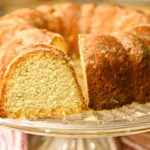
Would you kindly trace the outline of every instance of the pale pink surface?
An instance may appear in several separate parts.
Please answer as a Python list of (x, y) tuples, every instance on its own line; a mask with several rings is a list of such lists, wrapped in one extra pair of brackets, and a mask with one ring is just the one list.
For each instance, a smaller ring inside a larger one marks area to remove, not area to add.
[(124, 145), (124, 149), (122, 150), (150, 150), (150, 132), (146, 132), (148, 133), (136, 134), (137, 135), (124, 136), (120, 138), (121, 143)]
[(1, 127), (0, 128), (0, 150), (27, 150), (27, 135), (23, 133), (9, 129)]

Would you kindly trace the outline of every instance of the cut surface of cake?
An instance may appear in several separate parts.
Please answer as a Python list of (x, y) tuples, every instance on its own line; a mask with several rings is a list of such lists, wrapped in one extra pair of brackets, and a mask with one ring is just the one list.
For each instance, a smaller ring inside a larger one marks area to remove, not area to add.
[(76, 79), (74, 71), (70, 62), (66, 56), (59, 50), (52, 47), (47, 47), (43, 46), (33, 47), (27, 47), (32, 51), (25, 54), (20, 57), (16, 57), (14, 61), (10, 65), (4, 78), (1, 97), (1, 116), (11, 118), (32, 118), (36, 117), (57, 116), (62, 116), (80, 113), (85, 109), (85, 106), (83, 97)]

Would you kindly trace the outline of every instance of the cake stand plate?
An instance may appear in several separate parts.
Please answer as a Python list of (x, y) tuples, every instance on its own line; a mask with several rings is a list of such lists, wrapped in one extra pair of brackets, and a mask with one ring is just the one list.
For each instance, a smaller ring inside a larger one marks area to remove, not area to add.
[(150, 105), (149, 103), (142, 105), (134, 103), (128, 106), (124, 106), (118, 109), (110, 110), (105, 110), (97, 112), (91, 111), (82, 114), (65, 117), (55, 117), (41, 118), (29, 120), (24, 120), (0, 119), (0, 125), (22, 131), (28, 133), (37, 135), (41, 135), (46, 136), (43, 138), (47, 138), (47, 144), (50, 145), (48, 150), (52, 149), (59, 150), (97, 150), (97, 148), (100, 150), (117, 150), (118, 145), (115, 138), (112, 137), (135, 134), (150, 131)]

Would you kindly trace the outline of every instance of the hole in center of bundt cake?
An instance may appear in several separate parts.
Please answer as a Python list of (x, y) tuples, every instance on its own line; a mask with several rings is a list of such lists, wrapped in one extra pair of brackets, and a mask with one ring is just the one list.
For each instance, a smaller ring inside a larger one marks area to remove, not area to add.
[(61, 115), (77, 113), (81, 111), (82, 102), (75, 79), (74, 80), (72, 71), (66, 62), (62, 58), (55, 56), (48, 52), (37, 52), (28, 54), (21, 58), (21, 60), (16, 63), (10, 68), (10, 72), (8, 77), (6, 86), (4, 92), (4, 116), (8, 116), (14, 118), (20, 117), (24, 118), (25, 117), (27, 118), (39, 116), (43, 117), (44, 116)]

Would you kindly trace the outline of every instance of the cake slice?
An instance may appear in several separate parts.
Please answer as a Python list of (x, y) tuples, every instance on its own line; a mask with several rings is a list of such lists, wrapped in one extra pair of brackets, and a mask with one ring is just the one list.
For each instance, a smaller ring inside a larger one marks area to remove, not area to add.
[(0, 46), (1, 49), (0, 54), (0, 64), (2, 64), (0, 67), (0, 116), (4, 118), (31, 118), (40, 117), (57, 116), (61, 116), (70, 115), (83, 112), (86, 108), (85, 101), (81, 92), (81, 90), (78, 84), (74, 70), (70, 61), (66, 54), (64, 54), (68, 52), (66, 44), (62, 36), (56, 33), (50, 32), (44, 29), (39, 29), (28, 25), (20, 26), (13, 25), (15, 26), (8, 26), (1, 31), (0, 34), (2, 38), (0, 40), (1, 45)]
[(16, 53), (15, 59), (7, 66), (7, 70), (4, 77), (1, 95), (0, 108), (0, 116), (5, 118), (30, 118), (39, 117), (56, 116), (60, 116), (71, 115), (77, 113), (81, 113), (85, 108), (85, 102), (75, 76), (74, 70), (71, 63), (67, 56), (61, 51), (53, 47), (49, 47), (44, 45), (38, 45), (34, 46), (30, 46), (19, 48), (22, 54)]

